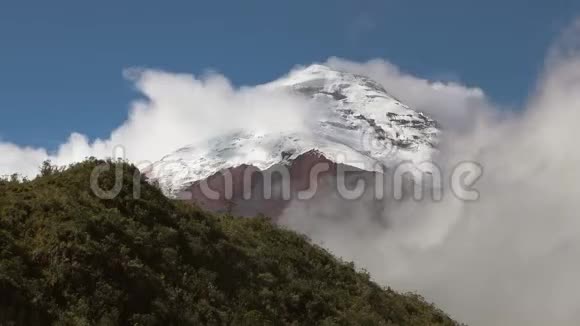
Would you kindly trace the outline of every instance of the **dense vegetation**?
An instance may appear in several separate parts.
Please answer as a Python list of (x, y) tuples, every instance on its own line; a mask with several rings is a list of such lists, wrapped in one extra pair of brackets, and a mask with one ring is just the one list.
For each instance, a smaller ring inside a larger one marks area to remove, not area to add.
[[(357, 272), (352, 265), (341, 262), (295, 233), (277, 228), (264, 218), (243, 219), (226, 216), (212, 216), (193, 207), (166, 199), (158, 189), (139, 179), (141, 197), (133, 198), (133, 177), (137, 169), (129, 164), (115, 163), (123, 169), (124, 182), (119, 196), (109, 200), (96, 198), (89, 186), (91, 171), (103, 161), (89, 160), (60, 171), (46, 164), (42, 169), (42, 175), (32, 181), (0, 180), (0, 325), (309, 325), (455, 325), (447, 316), (415, 295), (402, 295), (372, 283), (367, 275)], [(100, 183), (104, 189), (113, 186), (115, 174), (112, 170), (100, 176)]]

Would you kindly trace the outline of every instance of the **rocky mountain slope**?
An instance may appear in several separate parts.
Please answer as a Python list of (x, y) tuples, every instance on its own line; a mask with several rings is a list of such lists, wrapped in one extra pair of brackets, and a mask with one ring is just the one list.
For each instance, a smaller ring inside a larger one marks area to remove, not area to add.
[[(306, 98), (310, 101), (313, 112), (307, 130), (272, 133), (261, 133), (254, 130), (241, 130), (196, 144), (186, 146), (166, 156), (160, 161), (153, 164), (147, 174), (151, 180), (158, 183), (166, 194), (172, 197), (186, 197), (198, 202), (208, 202), (200, 192), (200, 183), (216, 178), (224, 171), (232, 172), (244, 167), (251, 167), (258, 171), (266, 171), (275, 167), (286, 167), (291, 171), (290, 179), (304, 180), (309, 178), (307, 169), (290, 169), (296, 162), (309, 161), (308, 167), (314, 165), (313, 156), (319, 157), (320, 161), (343, 166), (354, 167), (358, 170), (374, 173), (393, 166), (402, 161), (421, 162), (430, 159), (434, 152), (440, 130), (435, 121), (400, 102), (377, 83), (367, 77), (333, 70), (323, 65), (313, 65), (293, 72), (279, 80), (260, 86), (267, 89), (287, 91)], [(215, 210), (227, 210), (223, 199), (205, 207)], [(250, 214), (271, 211), (258, 209), (246, 212)], [(224, 195), (225, 188), (210, 188)], [(234, 200), (238, 206), (242, 200)], [(242, 178), (238, 177), (237, 184)]]

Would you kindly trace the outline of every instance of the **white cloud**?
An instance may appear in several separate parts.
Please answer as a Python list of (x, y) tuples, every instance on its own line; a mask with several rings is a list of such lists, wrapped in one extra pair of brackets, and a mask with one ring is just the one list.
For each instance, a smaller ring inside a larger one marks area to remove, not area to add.
[[(481, 91), (457, 85), (441, 85), (402, 74), (390, 64), (378, 61), (362, 64), (333, 59), (331, 63), (357, 71), (371, 73), (390, 90), (421, 108), (432, 98), (436, 105), (430, 113), (452, 122), (472, 121), (476, 127), (458, 134), (453, 128), (448, 131), (458, 138), (446, 137), (454, 146), (443, 146), (440, 164), (448, 171), (454, 163), (467, 158), (483, 165), (484, 175), (477, 186), (481, 196), (479, 201), (470, 203), (460, 202), (448, 192), (442, 202), (389, 202), (379, 219), (369, 212), (370, 203), (366, 201), (345, 207), (344, 203), (331, 200), (306, 208), (297, 203), (287, 211), (284, 221), (290, 227), (306, 233), (335, 253), (357, 263), (368, 270), (375, 279), (403, 290), (417, 291), (459, 319), (473, 325), (576, 325), (580, 319), (580, 260), (580, 218), (578, 200), (580, 196), (580, 151), (577, 146), (580, 117), (580, 54), (576, 43), (580, 38), (580, 21), (557, 44), (550, 52), (545, 71), (538, 83), (537, 90), (520, 115), (490, 123), (486, 112), (484, 122), (471, 118), (471, 111), (488, 110), (494, 116), (497, 110), (490, 106)], [(445, 119), (459, 112), (459, 118)]]
[(8, 176), (18, 172), (24, 175), (33, 176), (37, 173), (41, 162), (46, 159), (48, 155), (45, 150), (26, 147), (22, 148), (9, 143), (0, 142), (0, 177)]
[(9, 143), (0, 143), (1, 163), (0, 174), (10, 174), (16, 172), (29, 177), (35, 176), (43, 160), (50, 159), (58, 165), (64, 165), (82, 160), (90, 156), (101, 157), (112, 157), (116, 146), (124, 146), (126, 158), (136, 163), (147, 161), (153, 162), (183, 146), (202, 141), (244, 127), (250, 127), (255, 130), (271, 131), (298, 130), (304, 125), (308, 104), (300, 98), (263, 87), (252, 87), (234, 88), (224, 76), (211, 74), (198, 78), (188, 74), (177, 74), (154, 70), (141, 70), (131, 69), (125, 74), (133, 81), (144, 98), (133, 103), (127, 120), (120, 127), (113, 131), (108, 139), (97, 139), (92, 141), (82, 134), (72, 134), (67, 142), (61, 145), (55, 153), (49, 155), (45, 149), (22, 148)]

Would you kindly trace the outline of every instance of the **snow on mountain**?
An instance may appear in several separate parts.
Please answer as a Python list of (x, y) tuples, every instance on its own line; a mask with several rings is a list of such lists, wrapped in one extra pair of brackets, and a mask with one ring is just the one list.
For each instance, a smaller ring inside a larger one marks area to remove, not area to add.
[(316, 151), (331, 161), (353, 166), (366, 171), (380, 171), (382, 167), (390, 167), (402, 161), (422, 162), (430, 159), (434, 152), (439, 132), (436, 122), (407, 106), (388, 93), (382, 86), (366, 77), (333, 70), (323, 65), (314, 65), (292, 72), (287, 76), (273, 82), (259, 86), (267, 89), (288, 91), (306, 97), (311, 101), (313, 121), (309, 121), (307, 130), (263, 133), (252, 130), (242, 130), (182, 148), (153, 164), (147, 174), (151, 180), (158, 182), (167, 195), (174, 196), (197, 181), (203, 180), (222, 170), (248, 164), (264, 171), (276, 164), (288, 163), (305, 152)]

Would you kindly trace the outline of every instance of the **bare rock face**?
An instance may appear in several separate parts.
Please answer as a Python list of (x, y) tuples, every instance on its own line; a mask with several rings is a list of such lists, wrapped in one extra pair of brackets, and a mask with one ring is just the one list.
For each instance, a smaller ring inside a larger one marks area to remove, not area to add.
[(274, 218), (279, 217), (292, 200), (300, 200), (306, 202), (315, 201), (320, 194), (336, 191), (339, 173), (345, 176), (345, 180), (339, 179), (347, 187), (362, 178), (368, 179), (374, 177), (374, 172), (370, 172), (333, 162), (317, 151), (310, 151), (285, 164), (276, 165), (266, 170), (260, 170), (254, 166), (244, 165), (221, 171), (204, 180), (196, 182), (178, 194), (179, 198), (187, 200), (205, 209), (220, 213), (228, 213), (238, 216), (254, 216), (262, 214)]
[[(302, 130), (264, 133), (253, 130), (239, 130), (235, 132), (184, 147), (156, 162), (146, 173), (149, 179), (159, 184), (166, 195), (192, 201), (208, 210), (246, 216), (263, 214), (273, 217), (279, 216), (291, 200), (315, 200), (317, 191), (336, 191), (338, 181), (347, 184), (355, 182), (357, 178), (369, 179), (403, 161), (422, 162), (430, 159), (435, 152), (439, 131), (437, 123), (423, 114), (408, 107), (392, 96), (380, 85), (366, 77), (338, 71), (319, 65), (314, 65), (293, 72), (283, 78), (259, 87), (286, 92), (308, 99), (314, 112), (306, 125), (308, 130)], [(306, 190), (313, 190), (314, 198), (303, 199)], [(336, 173), (340, 170), (347, 170), (346, 174)]]

